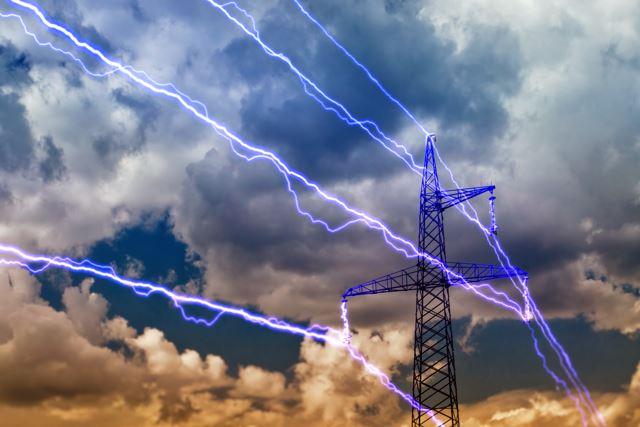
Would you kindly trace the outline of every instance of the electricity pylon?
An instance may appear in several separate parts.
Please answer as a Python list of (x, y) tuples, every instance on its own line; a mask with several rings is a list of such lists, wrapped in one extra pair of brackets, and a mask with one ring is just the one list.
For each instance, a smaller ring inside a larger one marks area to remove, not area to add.
[[(356, 296), (403, 291), (416, 291), (415, 334), (413, 369), (413, 397), (423, 408), (430, 409), (444, 426), (460, 426), (454, 357), (454, 343), (452, 335), (449, 287), (456, 284), (456, 278), (447, 276), (440, 267), (430, 264), (424, 257), (420, 257), (417, 265), (372, 280), (348, 289), (343, 295), (343, 299)], [(518, 268), (508, 269), (496, 265), (457, 262), (451, 263), (446, 261), (443, 211), (485, 193), (491, 193), (492, 231), (496, 230), (493, 208), (495, 185), (451, 190), (441, 190), (437, 172), (434, 145), (435, 137), (431, 136), (427, 139), (420, 197), (418, 248), (421, 252), (441, 260), (449, 270), (471, 283), (518, 276), (523, 277), (527, 274)], [(430, 424), (431, 417), (427, 412), (412, 408), (412, 426), (420, 427)]]

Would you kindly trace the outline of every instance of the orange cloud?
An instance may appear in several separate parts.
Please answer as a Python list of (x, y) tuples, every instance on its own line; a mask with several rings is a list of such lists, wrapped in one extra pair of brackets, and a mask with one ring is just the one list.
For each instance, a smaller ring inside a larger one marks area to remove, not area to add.
[[(105, 319), (106, 303), (85, 284), (78, 290), (64, 292), (66, 311), (57, 311), (39, 298), (39, 285), (24, 272), (11, 272), (12, 281), (0, 277), (0, 418), (3, 426), (126, 426), (271, 426), (290, 427), (303, 425), (307, 427), (344, 426), (403, 426), (409, 424), (409, 411), (405, 404), (391, 394), (341, 350), (310, 341), (302, 342), (299, 362), (293, 367), (291, 378), (253, 366), (241, 367), (237, 377), (229, 376), (226, 362), (217, 355), (203, 355), (188, 349), (181, 352), (157, 329), (149, 328), (139, 335), (121, 318)], [(580, 418), (571, 401), (554, 392), (521, 390), (498, 394), (478, 403), (461, 406), (462, 419), (465, 426), (554, 427), (580, 425)], [(394, 327), (377, 333), (362, 331), (354, 335), (354, 342), (376, 365), (393, 374), (399, 363), (410, 359), (412, 335), (404, 328)], [(611, 427), (640, 426), (640, 365), (627, 389), (619, 393), (600, 394), (593, 396)], [(128, 349), (127, 356), (104, 346), (115, 340)], [(88, 319), (89, 328), (77, 327), (81, 319)]]

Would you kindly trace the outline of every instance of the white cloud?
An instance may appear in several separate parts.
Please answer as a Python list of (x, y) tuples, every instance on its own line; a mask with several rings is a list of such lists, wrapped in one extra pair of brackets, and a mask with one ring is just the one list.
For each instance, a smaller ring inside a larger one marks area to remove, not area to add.
[(165, 388), (179, 389), (183, 387), (195, 388), (202, 387), (218, 387), (227, 385), (230, 381), (226, 374), (227, 366), (219, 356), (209, 355), (203, 360), (196, 351), (187, 349), (180, 354), (174, 344), (167, 340), (161, 331), (148, 327), (142, 334), (134, 338), (129, 338), (127, 342), (131, 348), (138, 351), (144, 356), (145, 364), (158, 383)]
[(235, 386), (234, 394), (238, 396), (258, 398), (282, 398), (285, 391), (285, 378), (283, 374), (276, 372), (269, 372), (254, 366), (240, 367), (238, 380)]
[(62, 300), (65, 306), (67, 314), (78, 333), (86, 338), (93, 344), (100, 343), (103, 338), (103, 322), (107, 312), (108, 303), (100, 294), (92, 293), (90, 289), (93, 283), (93, 279), (86, 279), (77, 287), (69, 287), (64, 290)]

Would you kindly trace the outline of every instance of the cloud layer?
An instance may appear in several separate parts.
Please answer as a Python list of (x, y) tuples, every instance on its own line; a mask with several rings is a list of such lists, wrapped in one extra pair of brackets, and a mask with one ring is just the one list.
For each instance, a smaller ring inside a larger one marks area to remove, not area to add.
[[(531, 272), (531, 289), (544, 313), (554, 319), (586, 318), (595, 334), (613, 331), (636, 343), (640, 325), (640, 222), (640, 154), (639, 5), (622, 1), (570, 2), (560, 6), (552, 2), (470, 1), (452, 8), (449, 1), (364, 1), (351, 4), (331, 0), (308, 6), (438, 137), (441, 150), (463, 185), (497, 184), (500, 234), (515, 263)], [(337, 325), (339, 296), (347, 287), (413, 263), (389, 251), (378, 236), (360, 226), (334, 236), (300, 218), (280, 178), (266, 163), (239, 161), (211, 131), (168, 102), (144, 93), (121, 78), (91, 79), (66, 59), (36, 47), (8, 20), (0, 29), (0, 239), (29, 249), (84, 256), (96, 242), (113, 240), (124, 228), (141, 227), (168, 211), (173, 233), (198, 257), (204, 280), (179, 284), (212, 298), (253, 305), (276, 315)], [(68, 280), (40, 298), (38, 282), (12, 271), (13, 284), (1, 281), (0, 339), (1, 411), (18, 425), (28, 411), (45, 425), (188, 423), (195, 425), (345, 425), (392, 425), (406, 419), (407, 410), (336, 353), (305, 341), (299, 360), (287, 373), (247, 365), (230, 374), (234, 361), (177, 346), (159, 329), (134, 330), (124, 318), (110, 316), (108, 302), (86, 282), (74, 288)], [(109, 52), (204, 101), (210, 113), (249, 140), (272, 150), (353, 205), (379, 216), (409, 239), (416, 235), (418, 179), (358, 130), (345, 125), (305, 96), (298, 81), (283, 65), (269, 58), (205, 2), (143, 1), (120, 0), (104, 3), (42, 1), (48, 12)], [(314, 27), (306, 22), (289, 0), (242, 3), (255, 15), (262, 35), (358, 115), (377, 120), (387, 133), (405, 142), (418, 160), (422, 157), (423, 138)], [(410, 356), (412, 301), (409, 297), (368, 298), (352, 303), (353, 323), (365, 352), (404, 381)], [(562, 398), (543, 390), (506, 393), (464, 407), (471, 425), (572, 425), (577, 417)], [(493, 262), (480, 235), (453, 213), (446, 217), (449, 259)], [(464, 293), (454, 291), (453, 308), (455, 319), (470, 319), (472, 329), (509, 315)], [(627, 392), (597, 396), (613, 426), (634, 422), (638, 377), (636, 373)], [(334, 221), (344, 218), (306, 193), (302, 205)], [(146, 277), (148, 267), (132, 258), (128, 273)], [(476, 204), (487, 221), (487, 204)]]

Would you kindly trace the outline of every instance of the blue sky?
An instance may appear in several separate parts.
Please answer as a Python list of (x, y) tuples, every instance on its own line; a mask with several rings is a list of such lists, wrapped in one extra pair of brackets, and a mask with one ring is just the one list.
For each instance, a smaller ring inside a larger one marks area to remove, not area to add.
[[(440, 151), (462, 185), (496, 184), (500, 239), (516, 264), (529, 271), (531, 291), (612, 426), (635, 425), (629, 409), (638, 403), (640, 251), (640, 96), (639, 63), (640, 7), (624, 2), (565, 3), (494, 2), (388, 1), (309, 2), (309, 8), (408, 107), (425, 127), (437, 134)], [(93, 79), (68, 59), (33, 44), (15, 20), (2, 19), (0, 39), (0, 240), (29, 250), (81, 257), (116, 266), (118, 272), (305, 324), (319, 322), (339, 327), (339, 297), (345, 288), (413, 263), (387, 248), (379, 235), (359, 226), (334, 235), (300, 217), (279, 176), (267, 162), (241, 162), (220, 137), (172, 103), (149, 94), (119, 76)], [(108, 284), (53, 271), (37, 277), (7, 269), (1, 288), (6, 302), (0, 306), (0, 372), (16, 372), (0, 383), (0, 413), (16, 425), (115, 424), (253, 425), (406, 425), (410, 410), (337, 351), (225, 317), (211, 329), (185, 324), (167, 302), (157, 298), (142, 299)], [(405, 236), (416, 236), (419, 179), (360, 130), (346, 125), (307, 96), (298, 79), (204, 1), (58, 1), (38, 3), (51, 16), (111, 54), (203, 101), (210, 114), (247, 140), (271, 150), (352, 205), (376, 215)], [(579, 415), (546, 374), (534, 353), (528, 332), (516, 318), (455, 288), (452, 297), (462, 420), (468, 425), (575, 425)], [(412, 123), (287, 0), (241, 3), (254, 17), (263, 40), (285, 53), (310, 77), (359, 116), (373, 119), (421, 160), (424, 138)], [(411, 295), (354, 300), (350, 310), (358, 344), (406, 390), (410, 390), (413, 303)], [(495, 263), (480, 233), (453, 211), (446, 219), (449, 259)], [(49, 339), (15, 320), (32, 316), (59, 336), (60, 349), (49, 360), (24, 357)], [(344, 218), (308, 193), (302, 193), (302, 206), (335, 222)], [(43, 39), (71, 48), (27, 18), (27, 24)], [(474, 205), (488, 222), (488, 204), (483, 198)], [(105, 70), (97, 61), (84, 57), (97, 71)]]

